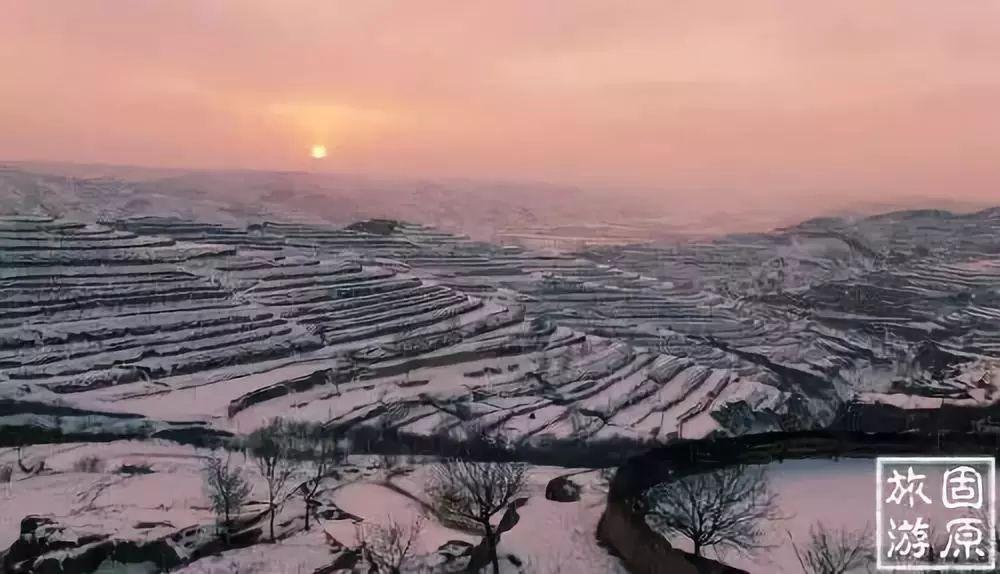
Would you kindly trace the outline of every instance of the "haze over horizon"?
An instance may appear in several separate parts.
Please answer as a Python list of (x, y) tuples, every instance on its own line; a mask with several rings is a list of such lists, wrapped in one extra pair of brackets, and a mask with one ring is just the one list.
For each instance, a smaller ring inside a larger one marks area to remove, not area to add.
[(738, 4), (716, 1), (630, 2), (628, 9), (602, 2), (430, 2), (403, 4), (389, 2), (227, 1), (188, 3), (126, 2), (2, 2), (0, 61), (6, 71), (0, 82), (0, 159), (9, 160), (92, 162), (160, 167), (328, 171), (393, 176), (549, 181), (605, 189), (636, 188), (662, 204), (695, 190), (699, 203), (761, 207), (796, 201), (816, 210), (865, 201), (922, 197), (981, 204), (996, 200), (999, 175), (993, 156), (1000, 145), (1000, 67), (1000, 4), (976, 1), (957, 4), (897, 0), (873, 4), (767, 0)]

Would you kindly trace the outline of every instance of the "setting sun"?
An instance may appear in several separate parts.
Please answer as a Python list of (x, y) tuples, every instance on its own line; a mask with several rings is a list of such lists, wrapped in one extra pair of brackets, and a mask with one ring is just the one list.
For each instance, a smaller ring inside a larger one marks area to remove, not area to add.
[(323, 145), (317, 144), (312, 146), (310, 154), (313, 159), (324, 159), (327, 155), (327, 148)]

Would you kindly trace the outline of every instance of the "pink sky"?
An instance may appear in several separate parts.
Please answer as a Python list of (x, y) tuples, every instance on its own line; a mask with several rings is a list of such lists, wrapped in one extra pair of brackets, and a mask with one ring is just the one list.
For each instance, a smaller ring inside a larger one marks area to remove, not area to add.
[[(166, 166), (337, 170), (392, 175), (443, 175), (631, 185), (660, 190), (706, 189), (746, 198), (853, 196), (869, 198), (919, 194), (982, 201), (1000, 199), (1000, 5), (996, 0), (850, 0), (716, 0), (582, 1), (194, 0), (0, 0), (0, 159), (60, 160)], [(310, 145), (327, 144), (330, 157), (319, 163), (308, 158)]]

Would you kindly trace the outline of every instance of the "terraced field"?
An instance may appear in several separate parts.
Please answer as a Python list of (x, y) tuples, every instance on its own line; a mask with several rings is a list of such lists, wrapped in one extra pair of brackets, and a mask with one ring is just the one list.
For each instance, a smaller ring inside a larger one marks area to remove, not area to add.
[[(465, 436), (471, 431), (497, 431), (516, 443), (543, 444), (554, 439), (578, 441), (625, 440), (638, 445), (678, 438), (830, 424), (851, 402), (989, 404), (995, 399), (1000, 331), (998, 213), (991, 211), (948, 219), (937, 212), (908, 213), (857, 222), (814, 221), (773, 234), (731, 237), (699, 245), (620, 247), (578, 254), (546, 254), (476, 242), (416, 225), (378, 219), (343, 227), (268, 222), (239, 228), (160, 217), (122, 220), (103, 225), (11, 217), (2, 222), (3, 283), (0, 292), (0, 374), (6, 383), (90, 409), (205, 422), (227, 430), (252, 428), (275, 414), (292, 415), (348, 429), (389, 429), (418, 436)], [(943, 248), (921, 249), (919, 236)]]
[(242, 365), (321, 349), (321, 338), (264, 305), (242, 297), (213, 277), (193, 270), (199, 259), (239, 261), (235, 248), (175, 241), (169, 238), (142, 236), (101, 226), (28, 219), (6, 219), (0, 223), (0, 374), (9, 384), (28, 383), (59, 393), (69, 393), (208, 370), (233, 365)]
[[(212, 540), (208, 514), (198, 501), (198, 466), (218, 434), (251, 432), (276, 416), (323, 423), (357, 453), (413, 451), (438, 454), (496, 446), (496, 438), (524, 460), (563, 465), (607, 465), (653, 444), (718, 435), (851, 424), (852, 428), (941, 429), (938, 413), (957, 427), (990, 428), (1000, 386), (1000, 211), (961, 216), (932, 212), (903, 213), (853, 222), (819, 220), (770, 234), (733, 236), (702, 244), (612, 247), (565, 255), (485, 244), (417, 225), (384, 220), (361, 221), (346, 227), (266, 222), (241, 227), (157, 217), (85, 223), (37, 217), (0, 218), (0, 440), (8, 445), (76, 441), (81, 444), (0, 452), (21, 467), (24, 481), (52, 493), (51, 506), (37, 507), (23, 491), (12, 499), (22, 515), (43, 508), (62, 525), (89, 532), (89, 525), (125, 511), (101, 492), (122, 489), (131, 505), (114, 528), (127, 542), (99, 539), (67, 554), (44, 548), (37, 559), (73, 562), (94, 544), (113, 554), (138, 543), (148, 552), (169, 545), (178, 564), (200, 565), (193, 549)], [(186, 495), (160, 501), (184, 525), (151, 521), (135, 485), (161, 483), (183, 477)], [(150, 476), (139, 480), (120, 471), (90, 472), (66, 456), (90, 450), (113, 453), (121, 469), (157, 458)], [(295, 557), (314, 569), (335, 559), (324, 543), (300, 531), (297, 512), (281, 519), (289, 537), (311, 550)], [(352, 488), (394, 493), (378, 469), (362, 460), (344, 467), (366, 478)], [(326, 500), (324, 528), (354, 530), (340, 507), (352, 497)], [(61, 530), (29, 516), (24, 545), (36, 528), (58, 537)], [(573, 544), (606, 560), (587, 531)], [(116, 442), (105, 448), (92, 441), (154, 438), (175, 442)], [(1, 532), (13, 542), (19, 529), (8, 523)]]
[[(106, 226), (33, 218), (8, 218), (3, 220), (0, 361), (0, 387), (24, 400), (39, 400), (104, 412), (136, 414), (151, 420), (195, 420), (227, 430), (247, 430), (278, 414), (322, 421), (343, 429), (386, 428), (413, 435), (462, 437), (485, 431), (501, 433), (515, 443), (542, 444), (557, 438), (576, 441), (625, 440), (636, 446), (679, 436), (702, 436), (716, 429), (712, 413), (732, 401), (752, 401), (761, 418), (776, 420), (785, 404), (781, 394), (730, 369), (634, 346), (620, 340), (581, 332), (563, 324), (568, 315), (544, 313), (573, 291), (537, 301), (553, 269), (639, 281), (580, 260), (512, 252), (492, 265), (482, 256), (461, 255), (487, 247), (411, 225), (383, 236), (376, 221), (362, 224), (369, 231), (267, 224), (244, 230), (173, 220), (129, 220)], [(499, 278), (490, 289), (482, 288), (489, 278)]]
[[(736, 354), (705, 343), (714, 330), (741, 328), (741, 316), (718, 294), (663, 283), (655, 279), (572, 256), (539, 254), (512, 247), (496, 247), (437, 232), (420, 226), (369, 220), (341, 230), (327, 227), (266, 223), (246, 230), (244, 241), (250, 246), (263, 238), (270, 244), (280, 241), (311, 253), (348, 254), (360, 261), (409, 271), (422, 278), (504, 306), (525, 308), (529, 316), (590, 335), (590, 341), (622, 341), (630, 353), (651, 361), (660, 355), (670, 359), (683, 354), (691, 365), (721, 373), (714, 389), (704, 388), (708, 400), (693, 401), (687, 414), (659, 409), (645, 419), (670, 421), (639, 432), (642, 438), (662, 438), (678, 431), (674, 418), (685, 420), (707, 412), (717, 413), (691, 428), (693, 433), (708, 433), (727, 411), (760, 413), (754, 422), (729, 417), (738, 429), (755, 427), (771, 428), (786, 415), (789, 391), (781, 390), (782, 376)], [(586, 406), (582, 410), (600, 415), (589, 426), (610, 428), (601, 432), (632, 435), (634, 413), (622, 413), (626, 422), (618, 425), (615, 402), (600, 398), (604, 393), (632, 397), (631, 410), (643, 410), (647, 401), (638, 400), (652, 393), (651, 384), (669, 384), (670, 378), (651, 383), (640, 368), (633, 377), (608, 389), (597, 388), (598, 399), (611, 404), (598, 411)], [(193, 240), (183, 223), (163, 220), (123, 221), (121, 227)], [(798, 402), (794, 416), (827, 420), (832, 416), (830, 387), (812, 389), (822, 400)], [(511, 382), (520, 392), (533, 394), (534, 380), (522, 374)], [(697, 396), (703, 379), (695, 376), (689, 392)], [(217, 228), (218, 234), (232, 241), (234, 230)], [(676, 329), (686, 324), (694, 336), (687, 336)], [(785, 385), (793, 392), (799, 392), (794, 380)], [(678, 385), (686, 385), (685, 376), (678, 372)], [(198, 237), (212, 242), (211, 233)], [(543, 365), (553, 359), (542, 357)]]
[(721, 295), (758, 323), (758, 330), (736, 329), (714, 335), (715, 343), (741, 353), (750, 352), (781, 365), (802, 370), (845, 385), (850, 392), (868, 400), (889, 399), (888, 394), (979, 402), (992, 402), (997, 386), (993, 366), (998, 358), (997, 349), (1000, 273), (1000, 211), (994, 209), (966, 215), (934, 211), (900, 212), (849, 222), (833, 219), (812, 221), (773, 234), (727, 238), (711, 244), (670, 248), (610, 248), (587, 256), (669, 281), (701, 281), (702, 290)]

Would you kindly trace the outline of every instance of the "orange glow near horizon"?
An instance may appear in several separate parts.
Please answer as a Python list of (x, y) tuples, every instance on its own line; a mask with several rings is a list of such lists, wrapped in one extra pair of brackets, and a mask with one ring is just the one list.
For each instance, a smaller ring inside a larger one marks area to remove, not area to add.
[[(624, 5), (594, 0), (537, 0), (399, 3), (386, 1), (228, 0), (189, 3), (113, 1), (99, 10), (93, 2), (4, 2), (0, 52), (0, 160), (47, 160), (160, 166), (277, 169), (332, 169), (369, 174), (518, 179), (640, 189), (658, 199), (696, 192), (706, 203), (725, 198), (766, 208), (788, 199), (830, 206), (847, 198), (890, 198), (906, 194), (985, 201), (1000, 197), (1000, 105), (1000, 2), (768, 0), (737, 4), (727, 0), (640, 0)], [(317, 142), (335, 152), (320, 164), (301, 150)]]

